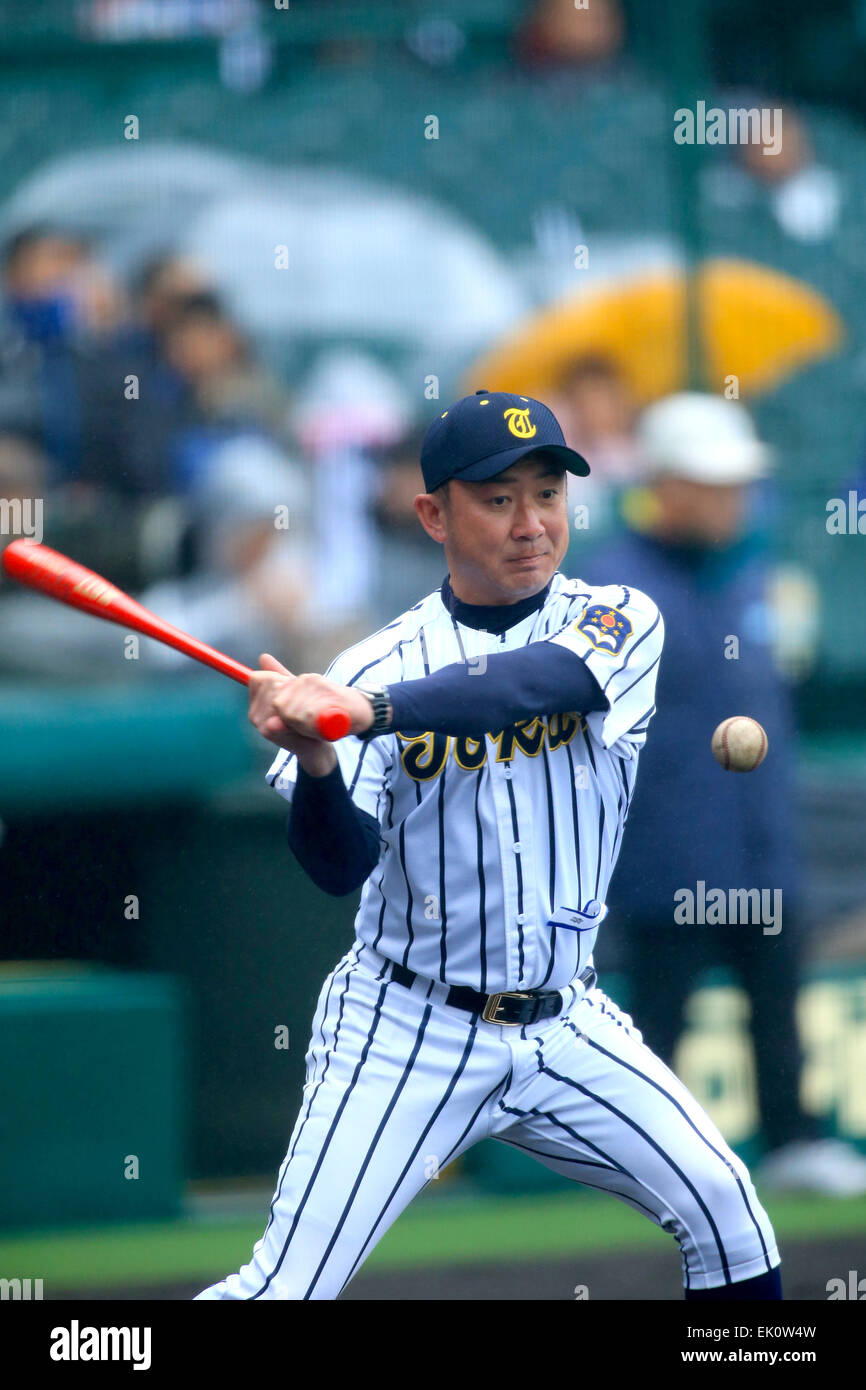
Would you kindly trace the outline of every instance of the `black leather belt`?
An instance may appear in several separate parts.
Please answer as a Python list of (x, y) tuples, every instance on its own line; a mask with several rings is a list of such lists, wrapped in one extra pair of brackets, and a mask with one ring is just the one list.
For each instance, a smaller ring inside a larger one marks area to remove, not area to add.
[[(530, 1025), (561, 1013), (564, 1006), (561, 991), (502, 992), (488, 995), (464, 986), (450, 986), (446, 1000), (447, 1004), (481, 1016), (485, 1021), (506, 1026)], [(391, 962), (390, 978), (409, 989), (419, 977), (417, 973), (397, 963)], [(594, 985), (598, 975), (593, 967), (586, 967), (577, 979), (590, 990)]]

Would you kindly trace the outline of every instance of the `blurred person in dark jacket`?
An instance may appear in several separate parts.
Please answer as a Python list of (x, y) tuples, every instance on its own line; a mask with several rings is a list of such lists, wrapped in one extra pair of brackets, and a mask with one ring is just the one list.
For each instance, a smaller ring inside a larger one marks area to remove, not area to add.
[(82, 237), (46, 226), (34, 226), (20, 230), (7, 240), (0, 255), (3, 303), (0, 321), (0, 428), (28, 436), (46, 452), (52, 464), (52, 480), (60, 483), (80, 478), (85, 464), (96, 395), (104, 368), (97, 346), (114, 333), (123, 316), (123, 297), (106, 268), (99, 263)]
[(182, 499), (209, 464), (215, 450), (241, 432), (264, 434), (284, 444), (288, 393), (257, 362), (252, 348), (226, 313), (198, 266), (167, 253), (148, 263), (134, 280), (133, 315), (113, 342), (102, 347), (96, 408), (91, 409), (86, 465), (81, 476), (103, 492), (144, 504), (160, 499)]
[[(715, 396), (687, 392), (658, 402), (645, 411), (637, 428), (648, 477), (641, 504), (624, 535), (582, 566), (592, 583), (608, 583), (616, 575), (651, 595), (665, 617), (667, 640), (656, 696), (653, 736), (642, 755), (642, 775), (610, 893), (611, 918), (620, 920), (633, 993), (631, 1007), (648, 1044), (672, 1066), (687, 999), (704, 969), (724, 964), (733, 970), (749, 996), (763, 1132), (770, 1151), (757, 1174), (769, 1187), (812, 1189), (843, 1196), (866, 1191), (866, 1162), (850, 1145), (820, 1136), (820, 1127), (799, 1105), (799, 1083), (802, 1060), (795, 1013), (803, 935), (800, 879), (794, 821), (794, 727), (788, 689), (774, 661), (769, 558), (755, 524), (755, 483), (769, 473), (770, 457), (742, 404)], [(698, 899), (703, 892), (758, 888), (781, 892), (779, 920), (697, 924), (674, 915), (686, 889)], [(723, 718), (745, 713), (764, 725), (770, 746), (765, 762), (746, 776), (723, 771), (710, 756), (710, 735)]]
[(101, 349), (97, 407), (89, 412), (88, 450), (83, 477), (103, 491), (135, 500), (182, 497), (206, 468), (215, 450), (241, 431), (265, 434), (284, 444), (288, 409), (287, 392), (256, 359), (256, 355), (196, 265), (167, 253), (144, 266), (134, 281), (133, 315), (117, 338)]
[(101, 347), (102, 370), (98, 375), (99, 398), (92, 415), (85, 478), (94, 485), (121, 498), (141, 500), (170, 497), (179, 491), (175, 470), (176, 441), (201, 421), (193, 391), (181, 372), (165, 358), (164, 340), (173, 321), (196, 296), (212, 296), (212, 288), (203, 270), (187, 259), (165, 250), (147, 260), (131, 279), (131, 316), (111, 342)]
[(206, 422), (225, 423), (237, 428), (258, 428), (279, 434), (286, 429), (288, 408), (287, 393), (256, 358), (253, 349), (213, 292), (200, 291), (179, 299), (170, 310), (162, 335), (165, 360), (186, 384), (201, 419)]
[(35, 343), (74, 342), (111, 329), (119, 322), (122, 310), (122, 298), (110, 275), (92, 254), (86, 240), (71, 233), (38, 226), (21, 230), (12, 236), (3, 248), (2, 259), (3, 288), (8, 318), (26, 340)]

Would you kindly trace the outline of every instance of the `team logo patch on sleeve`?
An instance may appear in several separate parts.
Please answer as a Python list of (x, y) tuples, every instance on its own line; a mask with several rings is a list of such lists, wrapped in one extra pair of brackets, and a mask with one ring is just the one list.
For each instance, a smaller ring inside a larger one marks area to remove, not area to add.
[(575, 623), (575, 628), (584, 634), (595, 647), (610, 654), (618, 654), (633, 631), (631, 621), (619, 611), (605, 605), (596, 604), (589, 607), (579, 621)]

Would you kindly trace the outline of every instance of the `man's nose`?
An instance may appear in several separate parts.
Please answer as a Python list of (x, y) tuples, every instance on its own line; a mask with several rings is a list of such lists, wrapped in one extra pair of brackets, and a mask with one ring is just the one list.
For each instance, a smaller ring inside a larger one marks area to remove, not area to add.
[(531, 503), (525, 503), (518, 510), (513, 529), (514, 537), (536, 538), (542, 534), (544, 529), (538, 512)]

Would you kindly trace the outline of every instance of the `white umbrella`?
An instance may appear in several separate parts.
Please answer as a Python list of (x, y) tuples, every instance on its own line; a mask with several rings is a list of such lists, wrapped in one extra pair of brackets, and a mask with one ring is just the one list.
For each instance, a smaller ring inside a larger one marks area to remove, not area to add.
[[(345, 171), (282, 167), (197, 146), (167, 142), (147, 146), (128, 140), (122, 147), (96, 148), (51, 162), (17, 190), (0, 211), (3, 237), (33, 223), (46, 222), (93, 235), (116, 268), (128, 269), (156, 250), (171, 247), (206, 265), (244, 328), (285, 337), (351, 337), (392, 341), (396, 346), (470, 352), (502, 333), (528, 310), (527, 300), (506, 262), (480, 232), (444, 206)], [(278, 246), (288, 247), (288, 269), (275, 269)]]
[(207, 207), (188, 229), (182, 249), (208, 268), (229, 299), (238, 318), (253, 332), (387, 339), (406, 346), (424, 345), (461, 353), (489, 340), (518, 319), (526, 302), (507, 264), (481, 234), (443, 207), (361, 179), (327, 173), (285, 174), (271, 189), (222, 200)]
[(0, 212), (0, 223), (4, 238), (29, 225), (44, 223), (97, 237), (107, 257), (124, 265), (154, 248), (173, 244), (203, 207), (249, 182), (264, 183), (268, 169), (206, 148), (170, 143), (143, 145), (125, 140), (121, 146), (99, 147), (51, 161), (15, 191)]

